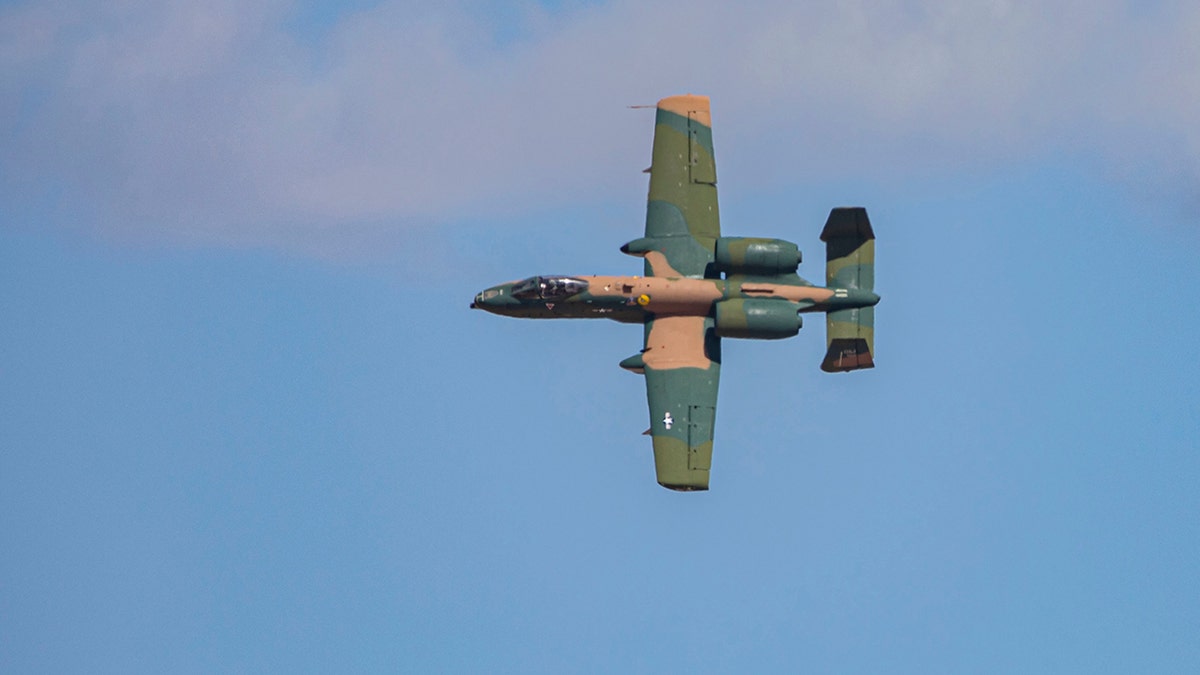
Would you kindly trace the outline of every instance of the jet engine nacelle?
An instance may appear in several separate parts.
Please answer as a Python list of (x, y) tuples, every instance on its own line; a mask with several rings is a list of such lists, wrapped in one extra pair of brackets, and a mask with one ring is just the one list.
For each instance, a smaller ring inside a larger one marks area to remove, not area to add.
[(794, 273), (801, 261), (801, 252), (796, 244), (778, 239), (739, 237), (722, 237), (717, 239), (714, 254), (716, 266), (723, 272), (770, 275)]
[(796, 336), (802, 325), (802, 317), (798, 314), (799, 304), (783, 299), (748, 298), (746, 299), (728, 299), (717, 302), (715, 306), (715, 331), (721, 337), (759, 339), (781, 339)]

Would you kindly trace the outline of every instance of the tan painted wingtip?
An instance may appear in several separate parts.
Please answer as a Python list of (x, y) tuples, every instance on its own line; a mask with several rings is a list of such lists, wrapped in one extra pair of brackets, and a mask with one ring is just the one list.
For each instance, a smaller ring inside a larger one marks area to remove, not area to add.
[(708, 96), (687, 94), (668, 97), (659, 101), (656, 107), (683, 116), (690, 116), (705, 125), (711, 127), (710, 100)]

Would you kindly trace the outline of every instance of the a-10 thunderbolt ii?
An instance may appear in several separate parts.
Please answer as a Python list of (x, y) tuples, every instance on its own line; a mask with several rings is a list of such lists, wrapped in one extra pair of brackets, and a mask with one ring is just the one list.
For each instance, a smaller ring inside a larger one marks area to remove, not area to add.
[(827, 349), (821, 370), (840, 372), (872, 367), (874, 308), (880, 297), (874, 293), (874, 235), (864, 208), (834, 208), (820, 237), (826, 243), (826, 287), (812, 285), (796, 274), (801, 257), (797, 244), (777, 239), (721, 237), (709, 103), (707, 96), (684, 95), (664, 98), (657, 106), (644, 236), (622, 245), (621, 252), (644, 259), (644, 276), (538, 276), (494, 286), (478, 294), (470, 307), (501, 315), (524, 318), (604, 318), (644, 325), (643, 350), (619, 363), (621, 367), (645, 376), (657, 481), (666, 488), (682, 491), (708, 490), (721, 359), (720, 338), (776, 339), (796, 336), (805, 313), (826, 313)]

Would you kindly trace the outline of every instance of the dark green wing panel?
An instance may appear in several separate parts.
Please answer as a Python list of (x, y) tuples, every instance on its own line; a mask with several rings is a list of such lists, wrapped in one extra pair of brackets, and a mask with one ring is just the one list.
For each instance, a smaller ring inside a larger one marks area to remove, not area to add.
[(665, 257), (666, 266), (656, 264), (654, 258), (646, 257), (645, 276), (718, 276), (712, 266), (715, 242), (720, 234), (709, 98), (687, 95), (664, 98), (657, 106), (645, 232), (640, 249), (661, 252)]
[(682, 491), (708, 490), (720, 369), (719, 340), (715, 333), (712, 317), (653, 317), (646, 324), (646, 349), (642, 355), (645, 365), (645, 377), (657, 481), (665, 488)]

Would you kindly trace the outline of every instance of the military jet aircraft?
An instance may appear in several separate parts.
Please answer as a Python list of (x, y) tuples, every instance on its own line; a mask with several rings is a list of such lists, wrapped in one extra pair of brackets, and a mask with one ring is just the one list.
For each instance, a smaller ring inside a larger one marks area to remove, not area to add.
[(645, 376), (657, 482), (674, 491), (708, 490), (721, 357), (720, 338), (777, 339), (795, 336), (802, 325), (802, 313), (826, 313), (827, 351), (821, 369), (832, 373), (873, 367), (874, 285), (874, 235), (864, 208), (833, 208), (820, 237), (826, 244), (826, 287), (814, 286), (796, 274), (802, 256), (797, 245), (780, 239), (722, 237), (720, 233), (709, 97), (686, 95), (662, 99), (657, 106), (644, 236), (622, 245), (621, 252), (644, 259), (644, 276), (537, 276), (492, 287), (478, 294), (470, 307), (500, 315), (524, 318), (606, 318), (645, 326), (643, 350), (619, 363), (621, 367)]

